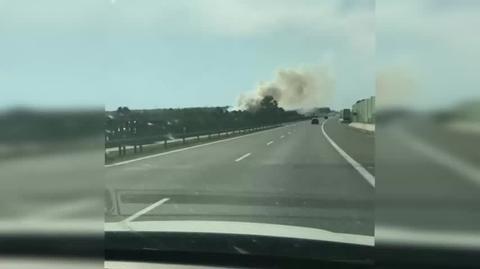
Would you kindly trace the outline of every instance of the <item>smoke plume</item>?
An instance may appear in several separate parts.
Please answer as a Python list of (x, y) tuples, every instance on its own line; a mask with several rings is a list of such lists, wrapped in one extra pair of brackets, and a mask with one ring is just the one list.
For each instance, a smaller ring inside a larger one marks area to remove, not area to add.
[(328, 104), (333, 94), (335, 83), (333, 78), (327, 69), (303, 70), (305, 69), (279, 69), (273, 81), (265, 82), (260, 83), (254, 91), (239, 96), (238, 101), (238, 108), (254, 111), (258, 108), (259, 104), (263, 97), (267, 96), (271, 96), (277, 101), (279, 106), (288, 110), (301, 110), (305, 111), (317, 107), (324, 106)]
[(377, 100), (376, 105), (377, 109), (389, 109), (401, 107), (407, 108), (412, 105), (412, 101), (418, 94), (417, 80), (415, 74), (411, 68), (400, 66), (394, 66), (390, 67), (386, 67), (379, 70), (376, 77), (376, 92)]

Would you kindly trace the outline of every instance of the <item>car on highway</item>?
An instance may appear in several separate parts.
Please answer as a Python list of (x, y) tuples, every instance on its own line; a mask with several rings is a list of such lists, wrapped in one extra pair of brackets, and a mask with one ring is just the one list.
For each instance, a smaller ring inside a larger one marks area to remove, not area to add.
[(328, 116), (324, 116), (324, 119), (328, 119)]
[(319, 124), (319, 119), (318, 118), (314, 118), (311, 120), (311, 124)]

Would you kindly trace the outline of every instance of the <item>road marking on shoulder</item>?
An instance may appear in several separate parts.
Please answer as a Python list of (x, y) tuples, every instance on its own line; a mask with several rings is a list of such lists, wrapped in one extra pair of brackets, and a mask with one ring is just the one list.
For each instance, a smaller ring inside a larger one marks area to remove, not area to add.
[(250, 153), (246, 153), (248, 154), (245, 154), (239, 158), (234, 161), (237, 162), (238, 162), (246, 158), (252, 154)]
[(439, 230), (421, 229), (414, 227), (388, 226), (384, 225), (377, 225), (375, 227), (375, 233), (380, 234), (379, 241), (380, 244), (387, 243), (401, 244), (407, 246), (438, 247), (447, 245), (452, 248), (471, 249), (476, 249), (480, 248), (480, 233), (474, 231), (470, 232), (455, 230)]
[(279, 139), (283, 139), (285, 136), (285, 135), (283, 135), (279, 137), (281, 138)]
[[(118, 162), (112, 164), (104, 165), (104, 167), (111, 167), (118, 166), (135, 162), (148, 159), (157, 157), (171, 154), (188, 150), (207, 146), (219, 143), (222, 143), (239, 139), (246, 137), (247, 137), (260, 134), (261, 133), (268, 132), (278, 129), (276, 128), (271, 128), (273, 129), (269, 129), (248, 134), (220, 140), (202, 144), (192, 146), (164, 152), (137, 158), (124, 161)], [(282, 127), (277, 127), (279, 128), (283, 128), (287, 126), (280, 126)]]
[(413, 134), (410, 134), (403, 130), (399, 130), (398, 133), (402, 135), (402, 138), (406, 144), (408, 144), (412, 149), (417, 151), (430, 158), (441, 166), (446, 167), (476, 184), (480, 184), (480, 169), (476, 168), (474, 165), (467, 162), (442, 150), (428, 144), (415, 137)]
[(123, 221), (123, 222), (127, 223), (132, 221), (145, 214), (157, 207), (163, 204), (169, 200), (169, 198), (164, 198), (139, 211), (130, 216)]
[(325, 124), (328, 120), (326, 120), (322, 123), (321, 127), (323, 135), (334, 148), (346, 161), (351, 164), (356, 171), (369, 183), (374, 187), (375, 187), (375, 177), (371, 174), (360, 164), (356, 161), (337, 145), (328, 135), (325, 130), (324, 126)]
[(101, 205), (102, 201), (98, 201), (95, 199), (87, 198), (71, 201), (67, 201), (58, 205), (52, 206), (47, 208), (43, 208), (33, 211), (32, 214), (28, 214), (24, 220), (28, 221), (32, 220), (32, 221), (41, 219), (45, 219), (60, 218), (64, 216), (68, 216), (68, 214), (72, 214), (85, 212), (93, 210)]
[(272, 141), (269, 141), (266, 145), (268, 146), (274, 143), (273, 139)]

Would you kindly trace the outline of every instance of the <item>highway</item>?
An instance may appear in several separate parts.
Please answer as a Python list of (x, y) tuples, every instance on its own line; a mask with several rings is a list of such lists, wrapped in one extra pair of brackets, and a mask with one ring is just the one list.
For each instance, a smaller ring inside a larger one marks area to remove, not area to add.
[(396, 238), (400, 237), (407, 238), (408, 234), (404, 231), (415, 231), (409, 237), (419, 240), (418, 234), (425, 234), (430, 235), (424, 240), (462, 246), (470, 244), (469, 241), (476, 241), (475, 246), (480, 250), (480, 230), (478, 224), (480, 220), (479, 208), (480, 204), (480, 157), (477, 144), (478, 135), (461, 133), (433, 121), (431, 117), (416, 114), (387, 123), (378, 123), (376, 133), (376, 175), (380, 178), (376, 195), (376, 216), (377, 234), (380, 239), (387, 238), (392, 234), (396, 234)]
[(25, 155), (0, 161), (0, 175), (2, 186), (0, 193), (0, 236), (11, 236), (17, 233), (22, 234), (55, 234), (55, 236), (69, 234), (89, 234), (99, 235), (101, 230), (98, 219), (103, 215), (103, 200), (101, 196), (104, 187), (102, 159), (103, 151), (102, 140), (98, 139), (90, 141), (92, 147), (81, 144), (77, 147), (71, 146), (64, 150), (59, 150), (48, 153)]
[[(106, 216), (106, 222), (122, 220), (150, 206), (150, 210), (136, 219), (187, 220), (224, 220), (275, 223), (320, 228), (335, 232), (372, 235), (374, 231), (374, 166), (374, 137), (343, 125), (334, 117), (324, 123), (322, 118), (319, 125), (313, 125), (308, 121), (293, 123), (277, 128), (160, 154), (106, 167), (106, 183), (116, 210)], [(339, 153), (332, 142), (344, 153)], [(359, 163), (352, 164), (348, 157)]]

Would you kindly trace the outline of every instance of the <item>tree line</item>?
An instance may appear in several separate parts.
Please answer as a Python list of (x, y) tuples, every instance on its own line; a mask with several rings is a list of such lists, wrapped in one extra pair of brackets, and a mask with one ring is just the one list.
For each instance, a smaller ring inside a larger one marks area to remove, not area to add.
[(93, 137), (101, 137), (103, 122), (103, 113), (102, 109), (94, 110), (45, 110), (26, 108), (16, 108), (0, 113), (0, 125), (2, 129), (0, 133), (0, 141), (3, 143), (21, 143), (58, 142), (64, 140), (72, 140)]
[(272, 96), (266, 96), (259, 102), (257, 106), (248, 110), (230, 110), (228, 106), (218, 107), (206, 107), (167, 109), (131, 110), (127, 107), (119, 107), (116, 111), (106, 112), (106, 140), (133, 137), (142, 137), (163, 135), (164, 136), (180, 136), (186, 134), (204, 133), (234, 129), (247, 128), (298, 120), (304, 117), (295, 111), (286, 111), (278, 105), (277, 101)]

